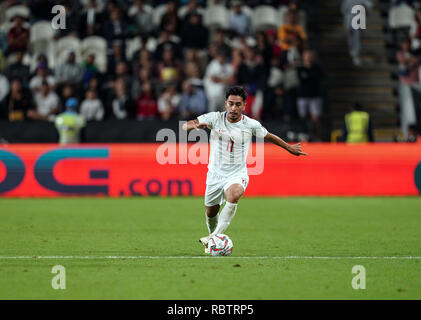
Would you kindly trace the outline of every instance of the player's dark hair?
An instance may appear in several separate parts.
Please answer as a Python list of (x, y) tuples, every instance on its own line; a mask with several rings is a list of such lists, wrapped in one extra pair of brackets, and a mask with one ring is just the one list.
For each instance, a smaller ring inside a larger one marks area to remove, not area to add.
[(226, 99), (225, 97), (226, 101), (230, 95), (238, 96), (242, 97), (243, 101), (245, 102), (247, 98), (247, 93), (243, 87), (239, 86), (231, 86), (226, 92)]

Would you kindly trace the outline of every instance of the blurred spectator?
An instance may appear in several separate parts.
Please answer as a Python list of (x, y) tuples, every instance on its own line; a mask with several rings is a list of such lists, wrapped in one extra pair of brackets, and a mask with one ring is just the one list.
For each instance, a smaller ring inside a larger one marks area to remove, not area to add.
[(43, 80), (41, 86), (40, 90), (34, 94), (35, 109), (28, 110), (27, 115), (28, 118), (35, 120), (51, 121), (53, 122), (57, 113), (59, 109), (59, 98), (55, 92), (50, 89), (49, 83), (45, 80)]
[(300, 47), (301, 43), (307, 39), (307, 34), (300, 24), (298, 24), (298, 19), (297, 15), (291, 12), (287, 12), (287, 22), (283, 25), (279, 27), (278, 32), (278, 37), (280, 44), (281, 50), (288, 50), (292, 47)]
[(162, 61), (157, 63), (157, 70), (160, 80), (165, 83), (168, 82), (174, 82), (178, 81), (181, 77), (181, 66), (180, 62), (176, 58), (173, 51), (171, 47), (166, 47), (163, 53)]
[(413, 54), (410, 48), (410, 39), (404, 39), (401, 45), (401, 49), (396, 53), (396, 57), (398, 64), (398, 72), (399, 78), (402, 83), (408, 84), (415, 83), (419, 81), (419, 60), (417, 56)]
[(185, 51), (184, 68), (184, 76), (187, 78), (202, 78), (203, 73), (204, 69), (203, 52), (201, 51), (196, 50), (192, 49), (188, 49)]
[(357, 66), (361, 65), (360, 55), (361, 51), (362, 31), (360, 28), (354, 29), (352, 25), (352, 20), (356, 14), (352, 13), (352, 8), (357, 5), (363, 6), (366, 10), (366, 14), (368, 14), (373, 5), (372, 0), (342, 0), (341, 9), (342, 13), (344, 17), (344, 25), (347, 36), (349, 51), (355, 65)]
[(12, 122), (17, 121), (21, 121), (25, 120), (25, 115), (30, 106), (30, 93), (22, 87), (21, 83), (17, 78), (11, 81), (9, 94), (6, 97), (1, 107), (1, 118), (5, 118)]
[(99, 71), (97, 66), (95, 63), (95, 55), (93, 54), (88, 54), (83, 64), (83, 69), (84, 69), (83, 73), (82, 84), (84, 88), (87, 87), (91, 79), (99, 74)]
[(195, 119), (200, 115), (206, 113), (207, 109), (207, 103), (206, 96), (204, 90), (198, 87), (192, 85), (191, 78), (184, 81), (182, 86), (183, 92), (181, 96), (179, 108), (181, 118), (185, 120)]
[(289, 106), (283, 102), (284, 98), (284, 75), (280, 66), (280, 60), (274, 56), (270, 60), (271, 64), (268, 71), (267, 82), (264, 93), (264, 102), (263, 113), (262, 115), (263, 119), (272, 119), (277, 117), (282, 113), (284, 121), (288, 121), (291, 119), (293, 112), (285, 107)]
[(99, 5), (97, 0), (89, 0), (86, 8), (80, 16), (78, 25), (79, 31), (79, 37), (84, 38), (88, 36), (99, 35), (101, 34), (101, 27), (104, 22), (104, 15), (101, 10), (101, 6)]
[(207, 95), (209, 112), (218, 111), (222, 111), (225, 97), (224, 94), (226, 87), (234, 82), (234, 71), (231, 65), (226, 61), (226, 57), (224, 52), (218, 52), (217, 57), (211, 61), (207, 67), (205, 74), (204, 81), (205, 90)]
[(128, 88), (132, 85), (132, 81), (133, 81), (132, 77), (128, 70), (127, 63), (125, 62), (119, 62), (116, 67), (114, 82), (118, 79), (121, 79), (124, 83), (125, 87)]
[(154, 63), (151, 57), (151, 56), (150, 52), (146, 49), (144, 48), (140, 50), (140, 51), (138, 59), (133, 62), (132, 65), (133, 76), (137, 76), (142, 68), (146, 68), (150, 70), (154, 70)]
[(54, 90), (55, 88), (56, 81), (54, 77), (50, 75), (48, 75), (48, 70), (45, 64), (46, 63), (40, 63), (37, 68), (35, 76), (31, 79), (29, 83), (29, 87), (33, 93), (34, 93), (38, 92), (41, 88), (44, 81), (46, 81), (50, 87), (50, 89)]
[(82, 142), (83, 138), (82, 130), (85, 126), (85, 118), (77, 113), (77, 98), (70, 98), (66, 100), (66, 111), (58, 115), (55, 119), (55, 125), (57, 130), (59, 134), (59, 144), (69, 144)]
[(7, 35), (8, 47), (7, 52), (8, 54), (20, 51), (26, 52), (28, 48), (30, 32), (28, 28), (24, 27), (23, 22), (24, 24), (24, 17), (17, 15), (13, 18), (14, 22)]
[(30, 69), (27, 65), (23, 64), (23, 52), (19, 51), (18, 51), (15, 56), (15, 62), (11, 64), (6, 68), (5, 73), (6, 77), (10, 80), (15, 79), (19, 79), (24, 87), (27, 88), (29, 84)]
[(416, 124), (413, 124), (408, 127), (408, 133), (407, 137), (406, 142), (413, 143), (418, 142), (419, 140), (419, 136)]
[(160, 34), (158, 42), (159, 43), (156, 48), (154, 54), (154, 59), (157, 61), (162, 61), (164, 51), (168, 49), (169, 48), (171, 48), (174, 53), (174, 54), (177, 59), (182, 59), (182, 55), (180, 45), (170, 39), (170, 35), (171, 34), (164, 30), (159, 33)]
[(417, 9), (414, 23), (412, 24), (409, 32), (409, 36), (411, 41), (411, 49), (415, 51), (418, 55), (420, 53), (421, 49), (421, 9)]
[(345, 115), (345, 119), (343, 129), (343, 141), (349, 143), (357, 143), (374, 142), (373, 131), (372, 127), (371, 118), (367, 112), (363, 111), (362, 106), (357, 102), (351, 109), (349, 113)]
[(201, 16), (198, 12), (194, 12), (190, 14), (187, 22), (183, 24), (180, 35), (181, 35), (182, 43), (185, 48), (203, 49), (207, 47), (208, 43), (208, 29), (202, 25)]
[(113, 77), (115, 76), (116, 66), (121, 62), (126, 62), (126, 59), (125, 54), (123, 50), (124, 48), (121, 41), (120, 40), (116, 40), (114, 41), (113, 41), (111, 53), (107, 55), (107, 76), (109, 77)]
[(97, 92), (91, 89), (86, 92), (85, 96), (85, 100), (81, 103), (80, 109), (80, 113), (86, 120), (87, 121), (100, 121), (103, 119), (104, 115), (104, 108), (102, 103), (101, 100), (99, 100), (97, 96)]
[(49, 67), (48, 59), (46, 55), (42, 53), (41, 53), (37, 56), (36, 61), (37, 68), (38, 66), (42, 66), (46, 68), (47, 70), (47, 74), (52, 74), (53, 72)]
[(320, 125), (319, 121), (322, 111), (323, 104), (322, 95), (321, 82), (324, 76), (323, 72), (320, 66), (315, 63), (315, 56), (312, 51), (306, 50), (303, 54), (303, 65), (297, 68), (297, 72), (300, 83), (299, 85), (298, 92), (297, 103), (298, 113), (301, 119), (305, 119), (309, 113), (310, 115), (314, 129), (312, 130), (315, 135), (320, 138)]
[(263, 88), (264, 84), (265, 72), (263, 64), (259, 61), (258, 57), (254, 48), (248, 47), (244, 52), (244, 59), (238, 68), (237, 77), (237, 83), (245, 87), (248, 93), (254, 96), (256, 92), (259, 88)]
[[(115, 8), (115, 2), (116, 1), (100, 0), (96, 0), (95, 5), (96, 10), (99, 12), (104, 12), (104, 11), (106, 8), (107, 3), (111, 3), (114, 5), (113, 8)], [(82, 5), (85, 10), (89, 8), (90, 0), (79, 0), (80, 4)], [(74, 2), (73, 0), (72, 2)]]
[(151, 70), (150, 69), (145, 67), (145, 68), (140, 69), (139, 73), (138, 73), (137, 77), (135, 77), (133, 82), (131, 86), (131, 95), (133, 99), (136, 99), (139, 95), (142, 90), (142, 86), (144, 82), (152, 82)]
[(233, 48), (231, 52), (231, 65), (233, 69), (235, 75), (237, 75), (236, 78), (236, 82), (238, 82), (238, 72), (239, 68), (242, 64), (244, 59), (242, 50), (237, 48)]
[(135, 0), (134, 7), (135, 9), (132, 17), (139, 31), (140, 35), (145, 36), (151, 34), (151, 33), (154, 29), (153, 18), (153, 12), (152, 10), (148, 10), (145, 6), (144, 1), (140, 0)]
[(139, 121), (145, 118), (156, 118), (158, 110), (157, 107), (157, 102), (152, 91), (152, 86), (150, 82), (147, 81), (142, 84), (142, 89), (140, 94), (136, 100), (136, 116)]
[(120, 10), (117, 8), (111, 11), (109, 20), (104, 23), (103, 32), (104, 37), (108, 43), (108, 47), (112, 46), (113, 41), (117, 40), (121, 40), (123, 43), (123, 52), (124, 50), (124, 42), (127, 36), (127, 23), (122, 20)]
[[(286, 55), (284, 49), (283, 51), (277, 41), (277, 35), (276, 30), (271, 29), (266, 31), (266, 35), (267, 45), (269, 50), (267, 51), (269, 52), (267, 55), (273, 57), (273, 56), (279, 59), (282, 61), (281, 66), (283, 66), (283, 65), (286, 60)], [(271, 60), (266, 60), (266, 53), (264, 54), (265, 58), (265, 61), (269, 61)]]
[(217, 29), (214, 36), (214, 40), (212, 44), (215, 48), (215, 54), (213, 55), (212, 56), (210, 60), (214, 59), (216, 56), (218, 51), (222, 51), (223, 52), (227, 55), (231, 52), (231, 47), (230, 43), (226, 37), (226, 34), (224, 30), (219, 28), (220, 29)]
[(126, 119), (132, 117), (134, 109), (134, 103), (127, 91), (124, 80), (121, 78), (116, 81), (114, 88), (114, 92), (115, 96), (112, 102), (112, 110), (111, 114), (113, 118), (119, 119)]
[(236, 35), (247, 36), (251, 34), (251, 17), (242, 10), (242, 1), (236, 0), (232, 0), (232, 9), (233, 11), (229, 19), (228, 24), (228, 29)]
[(176, 2), (173, 0), (169, 0), (167, 3), (166, 10), (161, 19), (160, 25), (160, 29), (168, 31), (170, 33), (178, 33), (180, 25), (180, 22), (178, 18)]
[(158, 111), (162, 120), (168, 120), (177, 113), (180, 101), (180, 96), (177, 92), (174, 84), (168, 84), (158, 99)]
[(203, 11), (198, 5), (198, 1), (196, 0), (189, 0), (185, 7), (185, 10), (181, 11), (183, 12), (178, 12), (178, 14), (179, 18), (183, 20), (182, 22), (183, 24), (189, 21), (192, 14), (199, 14), (201, 19), (202, 17), (203, 19)]
[(65, 102), (70, 98), (75, 96), (75, 91), (71, 84), (66, 84), (62, 87), (61, 91), (61, 95), (59, 90), (61, 104), (60, 105), (61, 108), (60, 109), (61, 111), (65, 111)]
[(56, 69), (56, 78), (58, 83), (63, 84), (61, 83), (79, 84), (83, 77), (83, 70), (82, 66), (76, 63), (76, 57), (74, 52), (70, 52), (66, 61), (60, 65)]

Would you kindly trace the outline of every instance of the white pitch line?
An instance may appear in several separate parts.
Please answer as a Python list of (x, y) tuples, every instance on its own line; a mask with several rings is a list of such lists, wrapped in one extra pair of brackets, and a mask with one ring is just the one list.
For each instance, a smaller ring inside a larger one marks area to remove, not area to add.
[[(25, 260), (58, 259), (95, 260), (112, 259), (116, 260), (133, 259), (131, 260), (140, 259), (203, 259), (216, 258), (211, 256), (0, 256), (0, 260)], [(421, 256), (227, 256), (225, 257), (219, 257), (226, 259), (294, 259), (298, 260), (303, 259), (328, 260), (356, 260), (360, 259), (373, 260), (416, 260), (421, 259)]]

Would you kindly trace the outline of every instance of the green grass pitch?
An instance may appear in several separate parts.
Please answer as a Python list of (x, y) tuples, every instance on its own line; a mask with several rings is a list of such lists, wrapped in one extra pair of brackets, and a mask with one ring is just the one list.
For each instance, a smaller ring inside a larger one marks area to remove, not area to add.
[[(132, 198), (0, 199), (0, 299), (276, 299), (421, 299), (421, 197), (388, 198), (241, 198), (236, 215), (227, 232), (234, 242), (233, 254), (228, 257), (207, 257), (198, 241), (206, 232), (203, 198)], [(54, 290), (51, 285), (54, 276), (51, 272), (54, 265), (63, 265), (66, 270), (66, 290)], [(354, 275), (351, 268), (360, 264), (366, 269), (366, 290), (353, 290), (351, 283)]]

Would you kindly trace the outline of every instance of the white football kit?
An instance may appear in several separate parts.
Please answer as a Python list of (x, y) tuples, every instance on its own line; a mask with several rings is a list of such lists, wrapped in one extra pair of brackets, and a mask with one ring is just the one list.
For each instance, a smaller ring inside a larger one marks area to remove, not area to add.
[(246, 190), (249, 180), (246, 163), (249, 147), (253, 136), (264, 138), (268, 132), (259, 122), (242, 114), (241, 120), (235, 123), (230, 123), (227, 119), (227, 112), (211, 112), (202, 115), (197, 118), (199, 122), (208, 124), (211, 130), (210, 139), (210, 152), (206, 184), (205, 201), (205, 206), (212, 206), (223, 203), (226, 190), (233, 184), (240, 184)]

